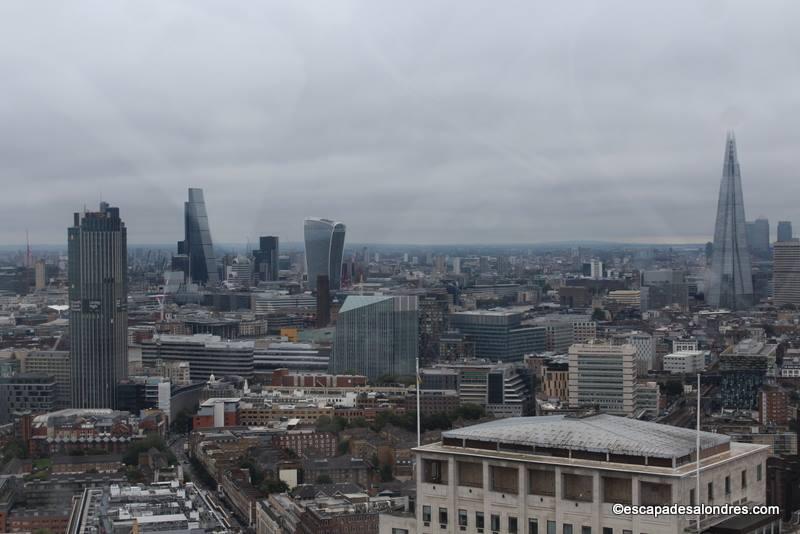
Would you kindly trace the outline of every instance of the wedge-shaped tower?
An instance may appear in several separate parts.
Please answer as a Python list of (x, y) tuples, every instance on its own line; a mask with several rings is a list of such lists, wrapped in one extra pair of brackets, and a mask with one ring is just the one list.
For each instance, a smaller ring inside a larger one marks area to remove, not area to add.
[(740, 171), (734, 134), (729, 132), (726, 142), (723, 171), (720, 187), (714, 237), (712, 261), (707, 298), (708, 303), (713, 307), (732, 309), (745, 309), (753, 305), (753, 292), (751, 264), (746, 234), (745, 215)]

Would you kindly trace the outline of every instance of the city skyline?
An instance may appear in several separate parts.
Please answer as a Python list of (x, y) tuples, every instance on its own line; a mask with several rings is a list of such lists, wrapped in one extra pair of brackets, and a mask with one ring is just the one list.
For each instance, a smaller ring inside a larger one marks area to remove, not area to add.
[[(16, 193), (0, 199), (4, 220), (0, 243), (20, 243), (27, 227), (33, 243), (57, 243), (59, 221), (74, 209), (103, 197), (125, 209), (132, 244), (178, 240), (185, 187), (204, 188), (218, 242), (254, 240), (267, 231), (289, 242), (302, 240), (301, 218), (317, 214), (348, 221), (352, 242), (399, 243), (533, 243), (591, 238), (619, 242), (706, 242), (712, 234), (719, 137), (734, 128), (748, 155), (748, 173), (759, 186), (759, 196), (750, 200), (749, 213), (775, 220), (797, 219), (793, 200), (800, 192), (793, 168), (798, 134), (788, 127), (798, 109), (791, 66), (799, 38), (785, 22), (795, 19), (800, 6), (786, 4), (778, 11), (740, 3), (721, 10), (689, 1), (655, 8), (633, 4), (550, 6), (511, 5), (490, 14), (477, 4), (433, 6), (413, 2), (404, 17), (390, 17), (373, 5), (355, 2), (326, 7), (225, 5), (214, 7), (179, 2), (174, 4), (113, 10), (66, 9), (45, 22), (27, 5), (6, 6), (11, 24), (0, 38), (5, 53), (0, 61), (7, 82), (1, 89), (4, 123), (15, 125), (13, 138), (3, 139), (4, 179)], [(110, 55), (102, 45), (113, 35), (125, 53)], [(19, 33), (27, 22), (41, 30), (40, 41)]]

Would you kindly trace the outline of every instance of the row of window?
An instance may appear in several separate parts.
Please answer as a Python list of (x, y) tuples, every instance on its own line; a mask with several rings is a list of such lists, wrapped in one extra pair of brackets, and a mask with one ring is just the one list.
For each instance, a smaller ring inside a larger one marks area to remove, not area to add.
[[(583, 475), (564, 473), (562, 477), (562, 498), (575, 501), (595, 502), (593, 475)], [(625, 476), (601, 476), (602, 502), (631, 504), (632, 500), (632, 491), (633, 479)], [(519, 494), (519, 469), (500, 466), (489, 466), (489, 489), (496, 492), (514, 495)], [(555, 496), (555, 470), (527, 469), (529, 495)], [(656, 505), (672, 502), (672, 485), (640, 481), (639, 485), (640, 505)], [(456, 461), (456, 472), (459, 486), (483, 488), (483, 464), (475, 462)], [(447, 461), (426, 459), (423, 462), (423, 480), (428, 483), (447, 484)], [(740, 472), (740, 488), (745, 491), (748, 482), (746, 469)], [(707, 501), (713, 501), (715, 497), (713, 481), (707, 484)], [(725, 476), (725, 496), (730, 495), (732, 491), (731, 475)], [(761, 482), (763, 474), (763, 465), (759, 463), (756, 467), (756, 481)], [(695, 500), (694, 490), (690, 490), (690, 504), (694, 504)]]
[[(491, 513), (489, 527), (491, 532), (496, 533), (503, 531), (509, 534), (519, 534), (518, 517), (508, 515), (504, 531), (500, 515)], [(480, 534), (486, 529), (484, 512), (474, 512), (475, 527)], [(469, 525), (468, 511), (461, 509), (458, 512), (458, 526), (465, 530)], [(439, 508), (438, 513), (440, 528), (446, 528), (448, 521), (448, 508)], [(537, 518), (529, 518), (527, 534), (539, 534), (539, 524)], [(422, 518), (425, 526), (430, 526), (432, 510), (430, 506), (423, 506)], [(562, 523), (561, 534), (577, 534), (577, 528), (569, 523)], [(557, 525), (555, 521), (547, 520), (546, 525), (546, 531), (542, 534), (557, 534)], [(583, 525), (580, 529), (580, 534), (592, 534), (592, 527)], [(614, 534), (614, 529), (609, 527), (602, 527), (602, 534)], [(621, 530), (621, 534), (632, 534), (631, 530)]]

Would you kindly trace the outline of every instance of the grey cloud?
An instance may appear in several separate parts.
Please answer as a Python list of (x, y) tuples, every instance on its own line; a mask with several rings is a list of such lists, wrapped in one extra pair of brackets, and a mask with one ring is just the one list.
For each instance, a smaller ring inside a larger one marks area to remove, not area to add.
[(711, 237), (725, 130), (737, 129), (747, 214), (794, 219), (800, 186), (795, 178), (800, 69), (795, 57), (800, 41), (791, 24), (800, 14), (796, 3), (684, 1), (658, 4), (635, 2), (502, 2), (372, 2), (86, 2), (40, 6), (16, 0), (0, 3), (0, 179), (7, 194), (0, 196), (0, 242), (19, 243), (28, 227), (35, 242), (62, 242), (73, 211), (96, 204), (100, 196), (120, 206), (133, 242), (172, 242), (182, 234), (182, 206), (188, 186), (204, 187), (214, 236), (218, 241), (240, 241), (270, 232), (299, 241), (304, 215), (331, 216), (347, 222), (350, 242), (538, 242), (565, 239), (705, 241)]

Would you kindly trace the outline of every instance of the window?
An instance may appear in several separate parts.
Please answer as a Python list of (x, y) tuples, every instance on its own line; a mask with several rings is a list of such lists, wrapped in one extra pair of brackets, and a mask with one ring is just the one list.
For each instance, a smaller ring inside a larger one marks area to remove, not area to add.
[(623, 534), (632, 534), (632, 531), (630, 530), (622, 530)]
[(761, 481), (762, 479), (762, 464), (758, 464), (756, 467), (756, 479), (757, 481)]
[(491, 523), (491, 530), (494, 532), (499, 532), (500, 530), (500, 516), (496, 514), (492, 514), (490, 519)]
[(483, 468), (482, 464), (474, 462), (465, 462), (459, 461), (457, 463), (458, 477), (458, 483), (460, 486), (475, 487), (483, 487)]
[(573, 534), (573, 530), (572, 525), (573, 524), (565, 523), (563, 525), (563, 534)]
[(551, 496), (555, 496), (555, 472), (535, 469), (530, 469), (528, 472), (528, 493), (538, 495)]
[(613, 528), (607, 527), (603, 527), (602, 532), (604, 534), (613, 534)]
[(672, 503), (672, 488), (670, 484), (664, 484), (645, 482), (640, 482), (640, 505), (664, 505)]
[(714, 497), (714, 493), (713, 482), (709, 482), (707, 486), (707, 498), (709, 501), (713, 501)]
[(584, 475), (563, 474), (563, 498), (575, 501), (589, 502), (593, 502), (593, 477)]
[(431, 506), (427, 505), (423, 505), (422, 515), (423, 521), (427, 523), (430, 523), (431, 519)]
[(741, 488), (746, 490), (747, 486), (747, 471), (742, 469), (741, 474)]
[(547, 533), (545, 534), (556, 534), (556, 525), (555, 521), (552, 521), (548, 520), (547, 523)]
[(442, 525), (447, 525), (448, 521), (448, 512), (447, 508), (441, 508), (440, 506), (439, 511), (439, 523)]
[(458, 523), (460, 527), (466, 527), (468, 524), (467, 510), (459, 509), (458, 512)]
[(509, 534), (517, 534), (518, 530), (518, 524), (517, 517), (512, 516), (508, 516), (508, 530)]
[(518, 480), (518, 470), (514, 468), (495, 466), (490, 466), (491, 489), (497, 492), (513, 494), (517, 494), (519, 485)]
[(482, 512), (476, 512), (475, 514), (475, 518), (476, 528), (481, 532), (484, 528), (484, 513)]
[(591, 527), (589, 526), (582, 526), (581, 529), (581, 534), (591, 534), (592, 532)]
[(528, 521), (528, 534), (539, 534), (538, 531), (538, 522), (536, 518), (530, 518)]
[(632, 504), (632, 481), (628, 478), (606, 477), (602, 477), (603, 491), (603, 502), (608, 503)]
[(690, 489), (689, 498), (689, 505), (691, 506), (695, 506), (695, 489)]
[(730, 476), (726, 476), (725, 479), (725, 495), (728, 496), (731, 494), (731, 483)]
[(392, 529), (392, 534), (408, 534), (408, 530), (407, 529), (393, 528)]
[(423, 459), (423, 478), (424, 482), (428, 483), (443, 484), (447, 483), (446, 469), (447, 465), (445, 461), (439, 460)]

